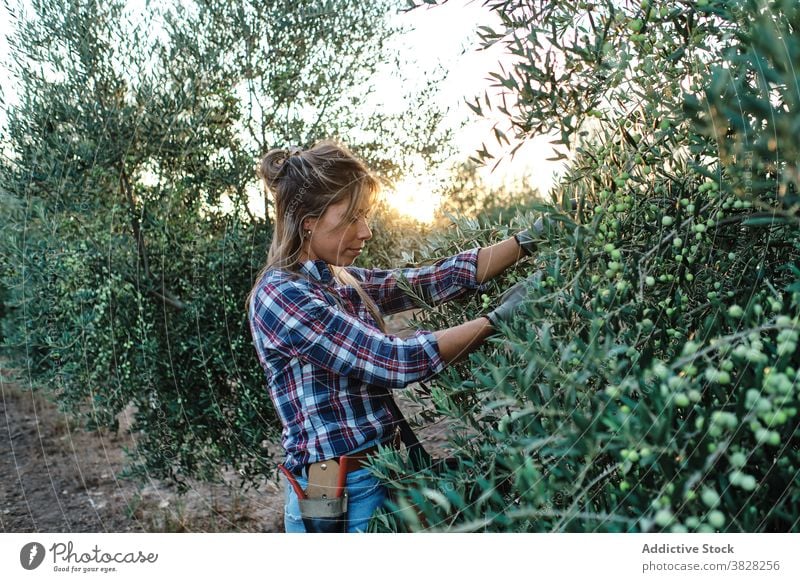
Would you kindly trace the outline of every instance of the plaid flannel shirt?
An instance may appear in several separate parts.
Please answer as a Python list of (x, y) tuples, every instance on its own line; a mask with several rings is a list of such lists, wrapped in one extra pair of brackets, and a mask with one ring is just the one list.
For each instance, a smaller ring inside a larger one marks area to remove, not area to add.
[[(248, 314), (254, 345), (265, 372), (270, 396), (283, 425), (282, 444), (287, 454), (285, 466), (295, 472), (307, 464), (358, 451), (384, 441), (391, 435), (396, 423), (386, 404), (389, 389), (399, 389), (435, 374), (445, 368), (434, 333), (420, 329), (406, 339), (382, 333), (353, 287), (338, 284), (324, 260), (307, 260), (298, 267), (301, 277), (284, 270), (268, 270), (259, 282)], [(480, 292), (486, 289), (476, 279), (478, 247), (422, 267), (387, 270), (346, 267), (385, 315), (417, 307), (417, 303), (397, 285), (404, 278), (414, 291), (429, 304), (436, 305), (460, 297), (471, 290)], [(341, 305), (331, 295), (338, 294)]]

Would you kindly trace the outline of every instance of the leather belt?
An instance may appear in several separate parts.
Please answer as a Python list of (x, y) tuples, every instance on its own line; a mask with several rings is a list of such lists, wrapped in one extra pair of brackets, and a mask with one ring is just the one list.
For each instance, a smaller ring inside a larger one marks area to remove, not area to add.
[[(347, 475), (366, 466), (369, 457), (377, 452), (379, 445), (374, 445), (368, 448), (346, 456), (348, 461), (346, 462)], [(383, 442), (381, 446), (388, 447), (396, 449), (400, 449), (402, 441), (399, 430), (396, 430), (388, 440)], [(307, 477), (308, 474), (307, 469), (311, 464), (299, 467), (293, 472), (299, 476)], [(331, 460), (339, 461), (339, 457)], [(326, 462), (323, 459), (317, 463)]]
[[(347, 465), (347, 474), (367, 466), (368, 457), (378, 452), (378, 444), (371, 447), (350, 455), (346, 455), (348, 460)], [(382, 446), (396, 449), (400, 449), (401, 440), (399, 431), (396, 431), (393, 436), (382, 444)]]

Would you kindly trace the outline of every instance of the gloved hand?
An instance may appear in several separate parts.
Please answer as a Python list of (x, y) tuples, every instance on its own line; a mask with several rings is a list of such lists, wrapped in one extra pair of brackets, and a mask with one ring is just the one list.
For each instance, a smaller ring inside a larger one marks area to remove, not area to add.
[(529, 288), (533, 286), (538, 286), (544, 274), (542, 270), (538, 270), (524, 280), (513, 285), (502, 294), (499, 299), (499, 305), (486, 315), (496, 330), (501, 321), (508, 321), (519, 306), (527, 296)]
[[(514, 237), (527, 256), (533, 255), (538, 249), (537, 240), (541, 240), (541, 235), (545, 228), (545, 226), (549, 226), (550, 221), (547, 216), (539, 216), (530, 229), (526, 229), (515, 234)], [(570, 199), (570, 212), (577, 210), (577, 199)]]
[(515, 234), (514, 237), (523, 251), (527, 256), (531, 256), (539, 249), (536, 241), (544, 229), (544, 220), (541, 215), (534, 223), (533, 227), (530, 229), (526, 229)]

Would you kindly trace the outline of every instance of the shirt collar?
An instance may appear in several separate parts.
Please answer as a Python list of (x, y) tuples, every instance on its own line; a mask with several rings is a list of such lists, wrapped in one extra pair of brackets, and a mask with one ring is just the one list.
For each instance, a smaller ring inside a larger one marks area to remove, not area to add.
[(328, 284), (332, 282), (333, 276), (329, 266), (324, 260), (320, 259), (313, 260), (308, 259), (300, 263), (300, 270), (305, 273), (311, 278), (324, 284)]

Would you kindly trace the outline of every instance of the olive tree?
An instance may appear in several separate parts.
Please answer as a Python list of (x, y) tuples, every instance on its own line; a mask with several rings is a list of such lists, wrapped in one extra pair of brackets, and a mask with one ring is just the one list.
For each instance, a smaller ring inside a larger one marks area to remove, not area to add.
[[(466, 362), (452, 367), (418, 388), (415, 396), (426, 405), (425, 418), (450, 423), (453, 460), (448, 465), (414, 466), (396, 451), (383, 454), (373, 470), (391, 481), (392, 503), (372, 523), (379, 530), (536, 531), (797, 531), (800, 518), (798, 407), (800, 291), (800, 209), (797, 141), (800, 57), (800, 8), (791, 1), (639, 1), (487, 3), (501, 18), (502, 28), (481, 27), (482, 44), (504, 43), (516, 65), (492, 74), (512, 105), (472, 101), (477, 115), (500, 106), (509, 126), (497, 136), (497, 148), (514, 148), (536, 134), (555, 131), (557, 156), (571, 152), (567, 173), (538, 212), (520, 214), (512, 224), (449, 234), (434, 242), (437, 248), (455, 248), (470, 240), (491, 243), (547, 212), (552, 226), (543, 233), (539, 253), (496, 282), (496, 290), (538, 269), (543, 275), (514, 319)], [(483, 312), (478, 299), (428, 314), (421, 323), (453, 324)], [(562, 210), (564, 200), (579, 199), (577, 214)], [(484, 148), (484, 161), (496, 155)]]
[(376, 67), (399, 57), (387, 54), (386, 42), (399, 31), (389, 18), (395, 6), (390, 2), (274, 2), (202, 0), (149, 5), (141, 12), (121, 1), (95, 2), (41, 0), (9, 12), (16, 29), (10, 40), (19, 104), (8, 111), (2, 179), (4, 223), (0, 288), (6, 292), (3, 325), (4, 350), (30, 389), (46, 389), (65, 411), (82, 416), (89, 428), (116, 428), (123, 412), (134, 411), (130, 473), (167, 478), (184, 486), (186, 478), (218, 478), (223, 467), (234, 468), (250, 483), (272, 467), (265, 446), (276, 440), (279, 428), (250, 339), (244, 300), (265, 257), (271, 232), (270, 200), (263, 201), (265, 213), (256, 212), (258, 193), (254, 169), (259, 156), (270, 148), (291, 144), (309, 146), (319, 138), (334, 137), (347, 141), (375, 170), (388, 177), (402, 173), (413, 144), (424, 138), (432, 147), (421, 155), (431, 164), (436, 150), (446, 153), (446, 132), (439, 131), (440, 113), (425, 99), (433, 84), (410, 96), (409, 113), (390, 115), (364, 108)]

